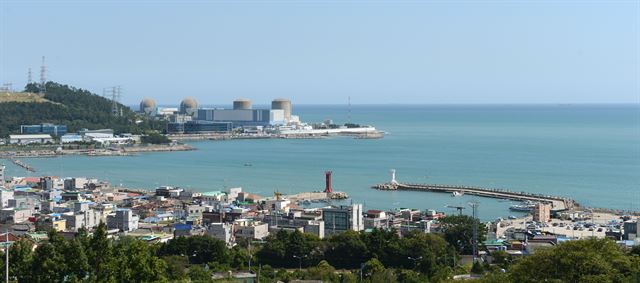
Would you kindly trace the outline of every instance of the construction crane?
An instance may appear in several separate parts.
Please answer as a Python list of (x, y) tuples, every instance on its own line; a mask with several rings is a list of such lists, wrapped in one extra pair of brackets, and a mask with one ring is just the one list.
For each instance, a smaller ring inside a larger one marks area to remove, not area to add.
[(458, 206), (450, 205), (446, 205), (447, 208), (451, 208), (459, 210), (458, 211), (459, 215), (462, 215), (462, 211), (466, 208), (463, 206)]

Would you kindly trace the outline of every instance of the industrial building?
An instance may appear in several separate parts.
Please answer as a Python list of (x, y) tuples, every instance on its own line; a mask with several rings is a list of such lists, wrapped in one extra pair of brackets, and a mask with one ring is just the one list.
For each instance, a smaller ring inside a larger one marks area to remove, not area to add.
[(187, 134), (210, 133), (214, 133), (218, 132), (221, 133), (230, 132), (233, 128), (232, 123), (228, 122), (219, 122), (205, 121), (195, 120), (197, 121), (175, 122), (171, 122), (167, 124), (167, 133), (172, 134)]
[(283, 110), (253, 109), (198, 109), (196, 117), (196, 120), (218, 122), (232, 122), (234, 127), (257, 126), (261, 126), (265, 127), (286, 124)]
[(48, 134), (25, 134), (21, 135), (10, 135), (9, 138), (9, 143), (12, 144), (19, 144), (24, 145), (36, 143), (51, 143), (53, 142), (53, 138)]
[(49, 123), (44, 123), (37, 125), (21, 125), (20, 130), (20, 134), (47, 134), (53, 136), (61, 136), (67, 133), (67, 125), (57, 125)]

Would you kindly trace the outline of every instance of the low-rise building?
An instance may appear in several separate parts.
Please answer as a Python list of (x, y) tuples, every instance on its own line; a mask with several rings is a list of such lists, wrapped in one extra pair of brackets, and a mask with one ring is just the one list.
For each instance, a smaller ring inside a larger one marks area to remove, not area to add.
[(243, 219), (235, 221), (235, 234), (236, 238), (243, 238), (256, 239), (261, 240), (265, 238), (269, 235), (269, 227), (267, 223), (256, 222), (248, 220)]
[(109, 229), (118, 229), (121, 231), (132, 231), (138, 229), (139, 216), (133, 214), (133, 211), (129, 209), (117, 209), (114, 215), (107, 216), (107, 225)]
[(67, 125), (57, 125), (49, 123), (42, 123), (44, 124), (32, 125), (21, 125), (21, 134), (47, 134), (53, 136), (61, 136), (67, 133)]
[(364, 224), (362, 210), (362, 204), (352, 204), (343, 206), (327, 208), (323, 208), (323, 218), (325, 231), (325, 235), (331, 235), (349, 230), (358, 231), (364, 230)]
[(96, 210), (92, 209), (87, 209), (63, 214), (62, 216), (66, 221), (67, 231), (77, 232), (81, 228), (91, 229), (97, 227), (101, 221), (104, 221), (103, 215), (101, 211)]
[(53, 143), (53, 139), (51, 135), (45, 134), (22, 134), (20, 135), (10, 135), (9, 142), (11, 144), (19, 144), (23, 145), (39, 143)]
[(534, 206), (533, 211), (533, 221), (540, 222), (547, 222), (551, 221), (551, 205), (548, 204), (538, 203)]
[(232, 224), (224, 223), (213, 223), (207, 227), (207, 234), (213, 237), (225, 242), (225, 243), (230, 244), (232, 240), (233, 232), (233, 226)]

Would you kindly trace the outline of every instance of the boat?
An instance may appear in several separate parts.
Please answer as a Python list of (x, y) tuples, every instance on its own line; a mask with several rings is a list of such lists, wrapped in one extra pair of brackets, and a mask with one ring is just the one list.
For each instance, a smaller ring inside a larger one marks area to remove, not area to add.
[(452, 192), (452, 197), (459, 197), (463, 195), (463, 193), (457, 191), (453, 191), (455, 192)]
[(527, 212), (531, 212), (535, 206), (536, 204), (536, 203), (529, 201), (527, 201), (520, 204), (515, 204), (510, 206), (509, 209), (515, 211)]
[(253, 165), (250, 163), (245, 163), (244, 166), (246, 167), (250, 167)]

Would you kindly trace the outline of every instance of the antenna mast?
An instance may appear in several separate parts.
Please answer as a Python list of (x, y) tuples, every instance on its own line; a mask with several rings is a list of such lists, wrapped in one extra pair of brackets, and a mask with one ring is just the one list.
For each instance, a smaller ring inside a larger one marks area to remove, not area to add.
[(31, 68), (28, 68), (28, 84), (31, 84), (32, 82), (32, 72)]

